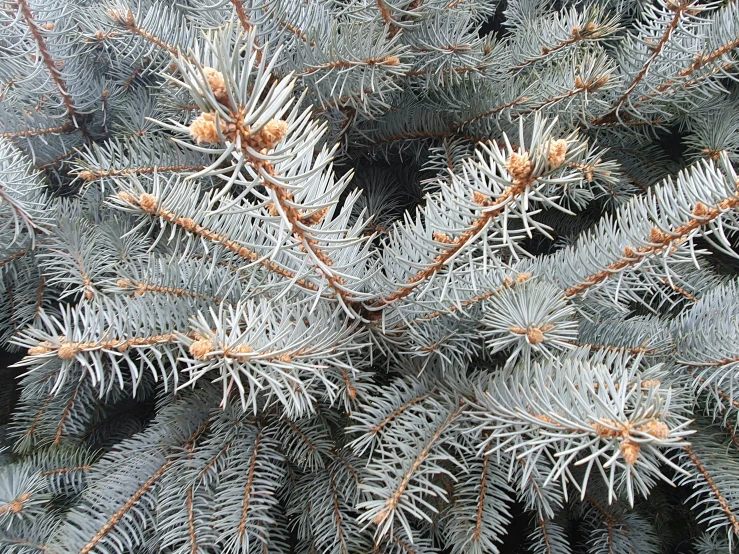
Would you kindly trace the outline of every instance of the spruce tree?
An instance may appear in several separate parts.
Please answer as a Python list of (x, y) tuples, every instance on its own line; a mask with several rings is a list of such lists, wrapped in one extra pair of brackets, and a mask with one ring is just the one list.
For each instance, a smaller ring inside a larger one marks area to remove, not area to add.
[(1, 372), (0, 553), (7, 554), (245, 554), (249, 553), (402, 554), (731, 552), (739, 535), (739, 176), (739, 1), (726, 0), (1, 0), (0, 18), (0, 345), (18, 361)]

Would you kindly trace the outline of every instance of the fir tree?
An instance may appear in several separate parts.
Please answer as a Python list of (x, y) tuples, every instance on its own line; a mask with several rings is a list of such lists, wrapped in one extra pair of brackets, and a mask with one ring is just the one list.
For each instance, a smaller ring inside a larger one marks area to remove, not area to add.
[(0, 345), (18, 353), (19, 386), (12, 385), (13, 367), (3, 372), (0, 485), (0, 550), (3, 554), (490, 553), (528, 550), (536, 554), (601, 553), (730, 552), (739, 537), (739, 283), (736, 272), (739, 249), (739, 3), (735, 1), (365, 0), (3, 0), (0, 24)]

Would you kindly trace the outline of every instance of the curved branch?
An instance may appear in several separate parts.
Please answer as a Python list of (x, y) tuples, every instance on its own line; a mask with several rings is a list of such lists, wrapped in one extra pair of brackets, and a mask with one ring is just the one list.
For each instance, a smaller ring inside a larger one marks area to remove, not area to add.
[(340, 505), (339, 504), (338, 494), (333, 474), (329, 471), (329, 479), (331, 488), (333, 508), (339, 541), (341, 546), (341, 551), (345, 554), (349, 554), (349, 551), (346, 545), (342, 523), (343, 523)]
[(416, 456), (411, 465), (390, 497), (386, 500), (384, 508), (373, 518), (373, 523), (380, 524), (393, 514), (402, 497), (409, 485), (411, 480), (416, 472), (426, 459), (431, 453), (432, 449), (438, 441), (443, 433), (463, 410), (466, 404), (463, 404), (449, 415), (447, 419), (443, 422), (424, 446), (420, 453)]
[(58, 446), (61, 442), (65, 424), (73, 407), (77, 395), (82, 385), (85, 381), (81, 378), (73, 391), (61, 415), (60, 419), (54, 439), (52, 443), (53, 446)]
[(152, 174), (156, 171), (158, 173), (172, 172), (175, 173), (195, 173), (203, 170), (207, 166), (185, 165), (174, 165), (170, 166), (161, 166), (139, 167), (123, 169), (117, 169), (103, 170), (99, 169), (89, 170), (83, 170), (78, 173), (78, 177), (87, 182), (100, 179), (107, 177), (114, 177), (132, 175)]
[(44, 38), (35, 20), (27, 0), (17, 0), (19, 13), (27, 25), (30, 33), (37, 45), (38, 51), (45, 66), (52, 80), (56, 86), (73, 126), (78, 128), (87, 139), (91, 139), (84, 126), (78, 127), (77, 118), (79, 117), (73, 100), (68, 91), (68, 87), (57, 68), (57, 66), (50, 54)]
[(97, 545), (121, 520), (126, 514), (141, 498), (145, 493), (151, 489), (156, 482), (169, 468), (174, 461), (168, 460), (151, 476), (149, 480), (140, 487), (129, 499), (119, 511), (112, 515), (103, 527), (98, 532), (82, 549), (78, 554), (89, 554)]
[(483, 522), (484, 512), (484, 504), (486, 493), (487, 479), (487, 475), (489, 460), (489, 454), (485, 454), (483, 459), (482, 474), (478, 498), (475, 524), (474, 528), (473, 539), (474, 542), (478, 542), (480, 537)]
[(609, 112), (605, 115), (593, 121), (592, 124), (597, 125), (617, 120), (618, 116), (618, 112), (638, 85), (646, 76), (651, 65), (659, 56), (673, 33), (678, 27), (681, 17), (688, 9), (688, 4), (674, 4), (669, 0), (668, 4), (674, 12), (674, 16), (668, 25), (659, 41), (652, 49), (652, 53), (645, 62), (640, 70), (622, 94), (616, 101)]
[(158, 37), (150, 33), (139, 26), (134, 17), (133, 13), (130, 9), (124, 14), (121, 10), (110, 9), (107, 14), (117, 23), (123, 26), (130, 32), (139, 36), (175, 57), (182, 57), (194, 64), (194, 59), (179, 51), (176, 47), (167, 43)]
[(68, 121), (60, 126), (48, 128), (30, 129), (22, 131), (8, 132), (0, 134), (0, 138), (22, 138), (32, 136), (38, 136), (50, 134), (57, 134), (73, 132), (76, 128), (73, 122)]
[[(715, 62), (730, 51), (739, 47), (739, 39), (735, 39), (724, 44), (718, 48), (706, 54), (699, 54), (689, 66), (678, 73), (678, 78), (683, 78), (691, 76), (694, 73)], [(642, 96), (637, 100), (637, 104), (642, 103), (656, 96), (661, 95), (676, 84), (680, 84), (677, 79), (669, 79), (648, 93)], [(712, 69), (709, 74), (701, 77), (706, 78), (715, 74), (722, 70), (726, 71), (731, 68), (735, 64), (728, 63)], [(682, 84), (682, 88), (687, 88), (698, 81), (700, 77)]]
[[(66, 341), (62, 336), (58, 345), (47, 341), (42, 342), (35, 346), (30, 348), (28, 352), (29, 356), (45, 355), (53, 352), (59, 358), (63, 360), (70, 360), (74, 358), (77, 353), (87, 351), (103, 349), (108, 350), (115, 350), (122, 353), (131, 347), (148, 346), (178, 342), (178, 336), (173, 333), (154, 335), (139, 337), (134, 337), (127, 339), (115, 339), (87, 342)], [(186, 336), (196, 339), (201, 337), (192, 334), (185, 334)]]
[(20, 258), (30, 252), (30, 249), (23, 249), (19, 251), (12, 254), (4, 259), (0, 260), (0, 268), (16, 259)]
[(739, 535), (739, 522), (722, 493), (718, 488), (711, 476), (704, 465), (689, 446), (685, 446), (684, 448), (696, 468), (706, 482), (715, 498), (726, 515), (734, 533)]
[(252, 451), (247, 478), (244, 488), (244, 492), (242, 506), (241, 515), (238, 527), (239, 536), (242, 540), (246, 532), (246, 523), (247, 515), (251, 498), (255, 475), (256, 462), (262, 435), (262, 428), (259, 428), (257, 433)]
[(370, 429), (367, 433), (373, 436), (377, 434), (392, 421), (409, 408), (421, 402), (430, 396), (430, 393), (426, 393), (417, 396), (401, 405), (379, 423)]
[(650, 245), (634, 249), (626, 246), (623, 256), (618, 260), (610, 264), (600, 271), (587, 277), (581, 282), (566, 289), (564, 293), (566, 297), (570, 298), (578, 295), (588, 290), (592, 287), (606, 280), (612, 275), (639, 263), (645, 258), (657, 255), (686, 241), (693, 232), (716, 219), (725, 211), (739, 207), (739, 196), (735, 195), (718, 202), (718, 208), (709, 208), (701, 204), (694, 209), (694, 215), (699, 216), (692, 218), (669, 233), (663, 232), (656, 228), (652, 228), (649, 239)]
[(420, 271), (389, 296), (378, 301), (377, 305), (380, 306), (388, 304), (403, 298), (412, 293), (420, 284), (434, 275), (444, 268), (449, 261), (483, 231), (488, 224), (501, 214), (508, 203), (518, 196), (525, 193), (531, 180), (525, 179), (520, 181), (514, 181), (490, 207), (486, 206), (487, 200), (475, 198), (476, 203), (482, 207), (488, 208), (481, 215), (470, 227), (471, 228), (449, 242), (449, 247), (436, 257), (428, 267)]
[[(118, 196), (125, 201), (140, 208), (151, 215), (161, 218), (171, 224), (181, 228), (192, 234), (222, 246), (238, 256), (250, 262), (258, 264), (288, 280), (294, 280), (297, 275), (273, 261), (261, 257), (255, 252), (232, 240), (227, 237), (197, 223), (192, 219), (179, 216), (175, 213), (160, 206), (158, 201), (153, 195), (143, 194), (137, 198), (128, 193), (122, 192)], [(318, 287), (312, 283), (298, 278), (295, 282), (304, 288), (314, 291), (318, 291)]]
[(180, 297), (189, 297), (212, 302), (216, 304), (225, 303), (230, 304), (235, 306), (235, 304), (223, 298), (213, 297), (203, 294), (180, 288), (145, 283), (141, 281), (134, 281), (127, 279), (119, 279), (116, 284), (120, 287), (127, 289), (132, 289), (132, 295), (142, 295), (148, 293), (168, 294)]

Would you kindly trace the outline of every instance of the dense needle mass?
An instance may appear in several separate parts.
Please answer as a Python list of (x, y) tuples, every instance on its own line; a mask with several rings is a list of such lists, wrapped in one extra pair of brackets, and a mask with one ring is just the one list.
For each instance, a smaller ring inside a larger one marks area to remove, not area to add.
[(5, 0), (0, 11), (0, 346), (21, 356), (14, 368), (0, 370), (1, 419), (0, 488), (0, 554), (246, 554), (259, 553), (403, 554), (731, 552), (739, 535), (739, 381), (739, 265), (739, 3), (735, 1), (355, 0), (105, 0)]

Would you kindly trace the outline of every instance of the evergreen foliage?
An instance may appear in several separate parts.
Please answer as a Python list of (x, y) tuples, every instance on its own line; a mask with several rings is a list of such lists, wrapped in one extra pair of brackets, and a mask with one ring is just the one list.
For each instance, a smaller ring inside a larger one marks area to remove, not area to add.
[(731, 552), (739, 537), (739, 284), (736, 261), (739, 256), (739, 3), (735, 0), (270, 0), (2, 0), (0, 29), (0, 346), (20, 354), (18, 390), (6, 370), (1, 388), (0, 553), (5, 554), (490, 553), (527, 551), (537, 554)]

